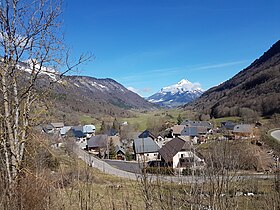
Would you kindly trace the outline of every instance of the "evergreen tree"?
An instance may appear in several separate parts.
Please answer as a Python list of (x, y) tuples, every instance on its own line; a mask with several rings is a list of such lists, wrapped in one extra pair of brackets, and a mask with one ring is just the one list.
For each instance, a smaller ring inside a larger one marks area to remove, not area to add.
[(110, 138), (109, 147), (109, 159), (115, 159), (116, 157), (115, 144), (114, 146), (113, 140), (114, 139)]
[(177, 123), (179, 126), (182, 122), (183, 121), (181, 115), (179, 114), (177, 118)]
[(113, 122), (113, 127), (112, 128), (118, 132), (119, 132), (119, 123), (116, 118), (115, 118)]
[(102, 133), (106, 132), (106, 125), (104, 121), (102, 121), (101, 127), (100, 130), (101, 134)]

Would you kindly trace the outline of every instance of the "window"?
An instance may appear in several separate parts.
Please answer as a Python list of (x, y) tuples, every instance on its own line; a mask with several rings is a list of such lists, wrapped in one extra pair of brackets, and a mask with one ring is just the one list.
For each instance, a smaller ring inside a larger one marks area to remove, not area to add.
[(149, 156), (149, 154), (146, 155)]
[(185, 157), (184, 156), (184, 154), (181, 154), (181, 158)]

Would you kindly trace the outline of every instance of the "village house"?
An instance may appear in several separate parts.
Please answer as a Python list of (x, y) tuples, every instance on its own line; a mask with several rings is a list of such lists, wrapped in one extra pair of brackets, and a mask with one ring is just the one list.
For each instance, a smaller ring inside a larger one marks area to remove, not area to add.
[(204, 127), (208, 130), (206, 131), (211, 131), (209, 130), (213, 129), (213, 125), (210, 122), (206, 121), (194, 121), (186, 120), (182, 122), (181, 125), (183, 125), (191, 127)]
[(181, 137), (181, 139), (189, 141), (189, 140), (194, 144), (200, 143), (198, 142), (199, 138), (198, 127), (185, 127), (181, 133), (180, 139)]
[(55, 131), (60, 131), (62, 127), (63, 128), (64, 127), (64, 123), (60, 122), (56, 123), (51, 123), (51, 127), (52, 125), (54, 127)]
[(125, 160), (126, 158), (126, 153), (125, 149), (121, 146), (120, 145), (116, 145), (115, 147), (116, 157), (118, 160)]
[(92, 153), (101, 157), (105, 157), (107, 151), (109, 146), (108, 143), (109, 145), (108, 139), (108, 135), (95, 135), (97, 136), (92, 136), (91, 138), (87, 140), (87, 143), (86, 150), (90, 151)]
[(70, 126), (65, 126), (61, 128), (60, 131), (60, 135), (61, 137), (65, 137), (68, 131), (69, 132), (70, 131), (72, 127)]
[(69, 136), (70, 136), (75, 138), (77, 142), (86, 142), (84, 141), (88, 138), (86, 138), (86, 134), (83, 131), (83, 126), (73, 126), (69, 131)]
[(86, 138), (90, 138), (90, 137), (95, 135), (96, 126), (95, 128), (95, 126), (90, 124), (91, 125), (84, 125), (83, 128), (83, 132), (86, 136)]
[(55, 128), (50, 124), (46, 125), (43, 125), (42, 127), (42, 131), (47, 134), (54, 134), (55, 132)]
[(224, 130), (233, 131), (236, 124), (237, 123), (235, 123), (231, 121), (223, 121), (225, 122), (221, 122), (221, 129)]
[(142, 138), (134, 139), (134, 152), (136, 157), (136, 161), (146, 161), (157, 160), (158, 158), (158, 152), (160, 148), (159, 147), (151, 137), (146, 137), (148, 138)]
[(252, 138), (256, 137), (254, 135), (254, 125), (248, 124), (237, 124), (239, 125), (235, 125), (233, 131), (234, 136), (235, 134), (235, 139), (245, 139)]
[[(85, 140), (90, 138), (90, 137), (95, 135), (95, 126), (93, 125), (85, 125), (83, 126), (72, 126), (71, 129), (69, 129), (67, 134), (70, 136), (74, 137), (79, 142), (85, 142)], [(61, 134), (67, 135), (63, 133), (65, 132), (61, 132)], [(70, 127), (66, 127), (65, 130), (66, 130)], [(64, 128), (61, 129), (64, 130)]]
[(195, 168), (200, 167), (204, 165), (204, 160), (195, 153), (192, 148), (192, 144), (190, 141), (186, 141), (180, 138), (181, 137), (178, 137), (174, 138), (165, 144), (159, 151), (159, 153), (166, 164), (174, 169), (181, 171), (186, 168)]
[(181, 136), (190, 136), (191, 138), (199, 136), (198, 135), (198, 128), (196, 127), (185, 127), (181, 132)]
[(140, 135), (139, 133), (138, 138), (148, 138), (149, 137), (153, 139), (153, 140), (157, 139), (157, 137), (149, 131), (147, 130), (143, 131)]
[(171, 128), (172, 132), (172, 136), (175, 137), (181, 136), (182, 131), (183, 131), (186, 126), (184, 125), (175, 125)]

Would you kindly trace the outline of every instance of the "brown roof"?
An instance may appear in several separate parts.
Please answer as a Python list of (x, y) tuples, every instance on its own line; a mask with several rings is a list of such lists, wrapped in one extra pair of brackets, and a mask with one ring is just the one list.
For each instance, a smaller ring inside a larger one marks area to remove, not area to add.
[(197, 126), (197, 132), (200, 134), (206, 134), (207, 132), (207, 127), (201, 126)]
[(51, 123), (51, 125), (55, 128), (60, 128), (64, 127), (64, 123), (63, 122), (60, 122), (56, 123)]
[(172, 127), (173, 133), (174, 134), (181, 134), (181, 133), (186, 126), (184, 125), (175, 125)]
[(175, 138), (174, 138), (163, 146), (159, 151), (160, 154), (165, 161), (165, 162), (169, 162), (172, 161), (174, 156), (180, 151), (190, 150), (191, 148), (191, 143), (188, 141), (186, 141), (178, 137), (177, 137)]

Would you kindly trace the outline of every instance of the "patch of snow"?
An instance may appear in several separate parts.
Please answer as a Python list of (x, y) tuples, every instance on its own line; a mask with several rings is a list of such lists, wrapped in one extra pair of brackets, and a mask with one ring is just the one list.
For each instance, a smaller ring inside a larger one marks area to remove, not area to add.
[(27, 72), (31, 74), (32, 73), (38, 73), (39, 71), (39, 75), (46, 75), (50, 77), (53, 81), (57, 81), (57, 77), (59, 74), (59, 72), (52, 68), (48, 67), (42, 66), (35, 60), (30, 59), (24, 62), (25, 63), (26, 63), (28, 67), (20, 65), (21, 64), (17, 65), (17, 68), (23, 71)]
[(107, 87), (103, 85), (99, 84), (97, 85), (102, 88), (107, 89)]
[(96, 82), (92, 82), (94, 83), (91, 83), (91, 87), (92, 86), (102, 91), (103, 93), (106, 89), (108, 92), (109, 88)]
[(97, 85), (95, 82), (90, 84), (92, 85), (90, 86), (96, 87)]
[(157, 100), (153, 99), (147, 100), (152, 103), (156, 103), (164, 101), (164, 99), (160, 98), (162, 99)]

